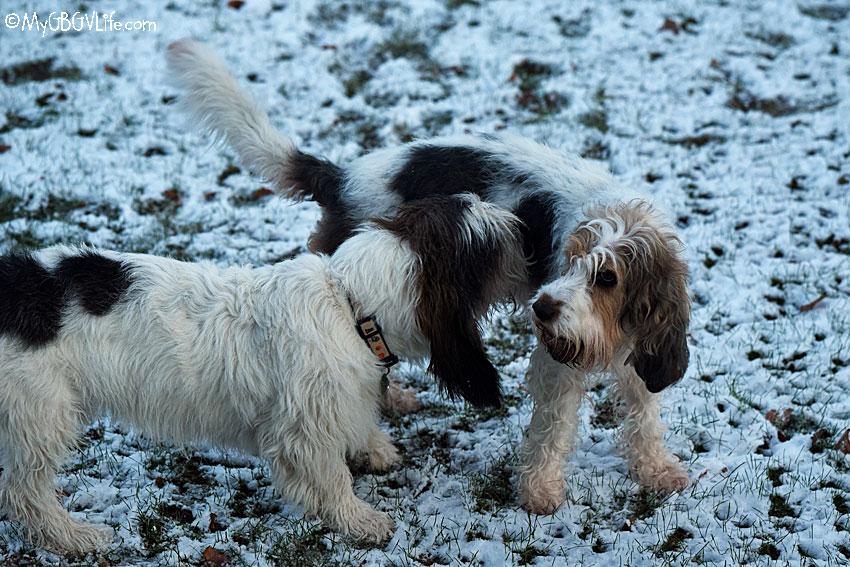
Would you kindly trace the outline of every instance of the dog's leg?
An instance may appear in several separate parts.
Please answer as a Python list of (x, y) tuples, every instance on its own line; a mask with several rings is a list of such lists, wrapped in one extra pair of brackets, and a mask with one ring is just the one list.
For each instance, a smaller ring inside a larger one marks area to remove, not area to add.
[(374, 472), (379, 473), (385, 472), (394, 464), (400, 461), (399, 454), (388, 435), (380, 429), (379, 425), (376, 423), (371, 426), (368, 440), (364, 446), (354, 452), (348, 463), (350, 468), (356, 473)]
[(365, 450), (371, 472), (385, 472), (394, 464), (400, 461), (400, 456), (397, 450), (393, 444), (388, 434), (381, 430), (378, 424), (373, 424)]
[(81, 553), (104, 547), (112, 541), (112, 531), (74, 520), (60, 504), (55, 487), (56, 471), (73, 444), (81, 425), (81, 416), (75, 412), (72, 394), (57, 387), (45, 387), (36, 392), (25, 385), (16, 391), (7, 388), (2, 394), (9, 413), (0, 426), (0, 444), (3, 448), (5, 470), (0, 478), (0, 503), (11, 518), (23, 524), (32, 540), (40, 546), (61, 553)]
[[(381, 543), (388, 541), (395, 530), (394, 522), (387, 514), (379, 512), (354, 494), (352, 476), (346, 464), (345, 457), (346, 447), (342, 444), (338, 446), (298, 436), (294, 437), (281, 430), (280, 435), (273, 435), (268, 439), (262, 452), (269, 457), (275, 484), (285, 497), (303, 506), (308, 515), (317, 516), (330, 527), (358, 539)], [(350, 427), (369, 426), (366, 424), (348, 423)], [(319, 417), (318, 422), (327, 420)]]
[(522, 450), (523, 464), (519, 480), (519, 493), (521, 503), (525, 509), (538, 514), (550, 514), (557, 510), (564, 501), (564, 462), (566, 457), (576, 449), (578, 442), (577, 432), (579, 407), (584, 394), (584, 377), (581, 372), (552, 360), (543, 347), (539, 345), (532, 354), (528, 374), (528, 385), (534, 404), (531, 422), (526, 432)]
[(381, 543), (388, 541), (395, 529), (394, 522), (387, 514), (379, 512), (354, 494), (351, 474), (340, 451), (336, 453), (312, 446), (308, 458), (292, 458), (291, 451), (272, 460), (271, 467), (275, 482), (287, 498), (300, 503), (308, 514), (317, 516), (332, 528), (358, 539)]
[(398, 414), (406, 414), (415, 412), (421, 409), (421, 402), (416, 396), (415, 390), (411, 388), (402, 388), (401, 383), (395, 379), (390, 379), (387, 389), (384, 394), (384, 407), (391, 412)]
[(631, 365), (627, 365), (621, 360), (612, 362), (612, 368), (618, 379), (618, 394), (626, 402), (626, 406), (622, 434), (622, 440), (629, 462), (629, 466), (641, 484), (664, 493), (683, 490), (689, 485), (689, 477), (687, 471), (675, 457), (671, 455), (663, 440), (664, 428), (660, 420), (660, 395), (650, 393)]

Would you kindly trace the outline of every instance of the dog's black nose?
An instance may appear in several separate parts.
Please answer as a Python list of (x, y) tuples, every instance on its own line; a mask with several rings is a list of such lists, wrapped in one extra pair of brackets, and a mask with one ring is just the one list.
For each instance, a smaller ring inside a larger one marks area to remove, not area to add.
[(557, 314), (557, 308), (544, 298), (541, 298), (535, 302), (532, 306), (534, 313), (539, 321), (546, 322), (552, 319)]

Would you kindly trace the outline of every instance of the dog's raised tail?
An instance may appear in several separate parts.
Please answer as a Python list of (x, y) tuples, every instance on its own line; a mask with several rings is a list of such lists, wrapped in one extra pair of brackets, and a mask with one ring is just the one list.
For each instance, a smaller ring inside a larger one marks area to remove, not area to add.
[(304, 153), (297, 149), (291, 139), (273, 127), (266, 112), (241, 89), (221, 58), (204, 44), (188, 39), (169, 44), (167, 52), (167, 60), (170, 82), (183, 91), (181, 102), (183, 108), (196, 124), (230, 146), (237, 153), (242, 164), (254, 174), (273, 184), (282, 195), (297, 199), (312, 199), (325, 206), (336, 204), (343, 177), (340, 169), (333, 164)]

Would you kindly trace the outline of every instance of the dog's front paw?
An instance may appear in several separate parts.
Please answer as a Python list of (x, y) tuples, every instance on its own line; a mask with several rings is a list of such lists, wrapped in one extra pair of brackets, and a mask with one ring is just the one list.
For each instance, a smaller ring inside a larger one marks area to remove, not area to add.
[(349, 535), (364, 542), (374, 543), (382, 546), (389, 542), (395, 531), (395, 523), (388, 514), (380, 512), (364, 504), (359, 514), (348, 521), (344, 531)]
[(646, 464), (640, 467), (636, 467), (635, 472), (640, 483), (660, 493), (666, 494), (674, 492), (682, 491), (690, 485), (690, 479), (687, 470), (677, 461), (670, 460), (659, 464)]
[(523, 508), (532, 513), (540, 515), (549, 515), (558, 510), (565, 500), (564, 493), (565, 487), (563, 479), (546, 479), (533, 475), (524, 480), (521, 484), (520, 489), (520, 500)]
[(42, 547), (61, 555), (79, 555), (104, 549), (112, 543), (114, 535), (113, 530), (82, 522), (72, 521), (60, 527), (48, 527), (42, 538)]
[(389, 385), (384, 395), (384, 400), (386, 409), (391, 412), (397, 414), (406, 414), (415, 412), (421, 409), (421, 403), (413, 389), (403, 389), (396, 380), (390, 380)]
[(367, 453), (367, 457), (370, 470), (374, 472), (384, 472), (388, 470), (395, 464), (401, 460), (399, 453), (395, 446), (387, 440), (386, 444), (385, 442), (369, 448)]

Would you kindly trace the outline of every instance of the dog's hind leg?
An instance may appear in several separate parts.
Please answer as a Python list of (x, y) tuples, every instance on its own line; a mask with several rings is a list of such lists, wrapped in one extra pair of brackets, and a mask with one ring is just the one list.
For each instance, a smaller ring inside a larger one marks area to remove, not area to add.
[(61, 387), (59, 380), (45, 378), (43, 383), (33, 385), (32, 380), (17, 380), (7, 374), (5, 387), (0, 390), (0, 409), (7, 414), (0, 421), (0, 447), (2, 447), (4, 471), (0, 480), (0, 504), (7, 512), (10, 518), (23, 524), (32, 540), (39, 546), (61, 553), (82, 553), (106, 546), (112, 539), (112, 531), (74, 520), (60, 502), (55, 488), (56, 472), (73, 444), (81, 426), (81, 416), (74, 406), (72, 393)]
[(684, 490), (689, 484), (689, 476), (682, 464), (670, 453), (663, 440), (664, 429), (660, 419), (660, 394), (649, 393), (644, 382), (637, 374), (631, 365), (627, 365), (621, 360), (615, 360), (611, 365), (618, 379), (618, 395), (627, 403), (622, 432), (622, 440), (629, 462), (629, 466), (641, 484), (663, 493)]
[(523, 466), (519, 479), (519, 494), (521, 503), (525, 509), (538, 514), (550, 514), (555, 512), (565, 500), (564, 461), (577, 447), (578, 410), (585, 392), (584, 376), (581, 372), (554, 361), (541, 345), (532, 353), (528, 375), (528, 387), (534, 402), (533, 414), (522, 447)]

